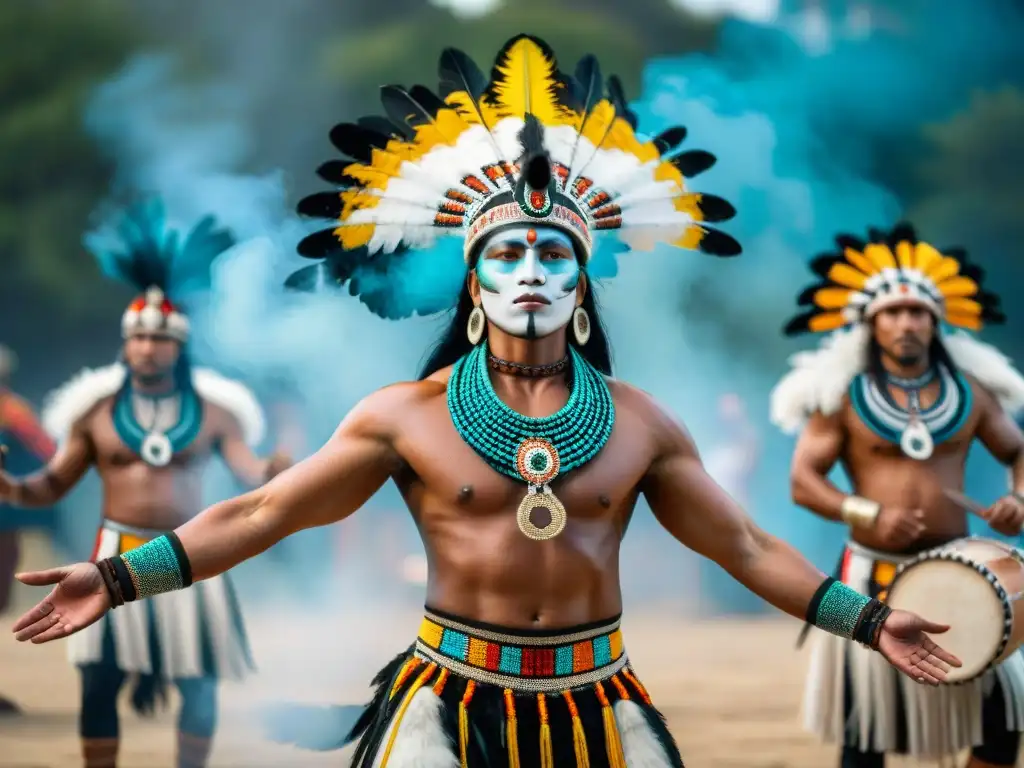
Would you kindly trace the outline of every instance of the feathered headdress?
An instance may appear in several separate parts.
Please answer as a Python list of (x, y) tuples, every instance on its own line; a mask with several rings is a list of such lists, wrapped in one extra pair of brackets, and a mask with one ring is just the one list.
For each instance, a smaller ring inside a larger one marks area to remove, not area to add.
[(731, 219), (735, 208), (719, 197), (689, 191), (685, 181), (712, 166), (716, 157), (702, 150), (678, 152), (687, 130), (676, 126), (644, 142), (635, 133), (637, 118), (628, 108), (618, 78), (603, 79), (595, 56), (583, 57), (572, 76), (560, 71), (552, 50), (543, 41), (523, 34), (507, 42), (498, 55), (489, 80), (464, 52), (447, 48), (440, 57), (438, 93), (423, 86), (382, 88), (382, 103), (387, 117), (373, 116), (333, 128), (331, 141), (347, 158), (322, 164), (318, 175), (340, 189), (308, 196), (298, 204), (301, 214), (334, 220), (336, 225), (305, 238), (298, 246), (301, 256), (326, 260), (292, 274), (287, 285), (309, 290), (324, 282), (349, 285), (378, 315), (395, 316), (391, 307), (370, 296), (355, 282), (361, 270), (386, 274), (399, 254), (433, 245), (440, 234), (462, 234), (464, 261), (471, 266), (475, 248), (489, 232), (511, 223), (544, 224), (560, 228), (573, 238), (582, 264), (590, 258), (597, 232), (615, 232), (630, 249), (647, 250), (660, 242), (724, 257), (741, 253), (737, 241), (706, 224)]
[(967, 254), (961, 249), (939, 250), (927, 243), (919, 241), (912, 227), (904, 222), (888, 233), (871, 228), (867, 243), (849, 235), (836, 236), (837, 251), (818, 256), (811, 263), (811, 268), (822, 280), (805, 289), (798, 298), (798, 305), (813, 307), (789, 321), (783, 330), (787, 335), (831, 331), (869, 319), (882, 308), (900, 303), (914, 302), (924, 305), (940, 320), (950, 325), (976, 331), (985, 323), (1003, 323), (1005, 318), (999, 310), (999, 297), (980, 288), (984, 274), (981, 268), (968, 262)]
[(204, 217), (187, 235), (179, 246), (179, 232), (167, 229), (164, 207), (159, 199), (150, 199), (128, 207), (111, 227), (86, 235), (83, 243), (98, 260), (105, 274), (133, 286), (143, 294), (132, 301), (122, 317), (122, 332), (125, 338), (138, 333), (164, 333), (185, 343), (189, 337), (189, 321), (181, 307), (172, 302), (169, 295), (178, 295), (183, 291), (210, 287), (210, 265), (222, 253), (237, 242), (229, 231), (218, 228), (214, 216)]
[[(821, 279), (801, 292), (797, 304), (812, 307), (791, 319), (784, 328), (785, 335), (833, 331), (816, 350), (800, 352), (790, 359), (791, 369), (773, 389), (770, 398), (770, 420), (787, 433), (796, 433), (814, 412), (830, 415), (840, 409), (851, 381), (868, 367), (868, 352), (872, 331), (866, 321), (886, 306), (913, 302), (928, 308), (940, 323), (962, 329), (979, 331), (985, 323), (1005, 323), (997, 295), (982, 290), (983, 270), (970, 262), (963, 249), (939, 249), (918, 239), (912, 226), (902, 222), (891, 231), (869, 230), (867, 242), (846, 234), (836, 237), (837, 250), (812, 259), (811, 268)], [(943, 343), (954, 364), (995, 395), (1004, 408), (1015, 414), (1024, 408), (1024, 378), (1000, 351), (964, 332), (943, 334)]]

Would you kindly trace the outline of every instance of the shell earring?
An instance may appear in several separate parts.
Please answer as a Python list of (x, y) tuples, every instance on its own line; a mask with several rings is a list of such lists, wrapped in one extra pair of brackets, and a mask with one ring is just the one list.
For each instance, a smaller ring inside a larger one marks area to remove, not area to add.
[(591, 324), (588, 312), (580, 306), (575, 309), (572, 318), (572, 327), (574, 338), (579, 346), (583, 346), (589, 341), (591, 334)]
[(467, 325), (467, 337), (470, 343), (474, 346), (478, 345), (483, 337), (486, 324), (486, 318), (484, 312), (481, 307), (477, 306), (470, 313)]

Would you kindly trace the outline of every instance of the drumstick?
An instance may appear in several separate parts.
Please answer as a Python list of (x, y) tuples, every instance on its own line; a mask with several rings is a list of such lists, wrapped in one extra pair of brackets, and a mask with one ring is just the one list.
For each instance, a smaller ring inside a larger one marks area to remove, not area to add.
[(952, 489), (944, 489), (943, 492), (946, 497), (966, 510), (975, 514), (984, 519), (987, 517), (987, 509), (965, 495)]

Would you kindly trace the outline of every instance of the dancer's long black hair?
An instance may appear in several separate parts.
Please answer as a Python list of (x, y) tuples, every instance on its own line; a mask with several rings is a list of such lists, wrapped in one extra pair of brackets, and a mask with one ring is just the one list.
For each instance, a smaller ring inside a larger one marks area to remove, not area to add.
[[(463, 286), (451, 322), (437, 341), (422, 368), (419, 376), (421, 380), (454, 363), (474, 348), (467, 336), (467, 325), (474, 306), (467, 282)], [(600, 319), (594, 284), (588, 277), (586, 289), (581, 306), (589, 314), (591, 325), (591, 335), (586, 345), (578, 345), (571, 330), (567, 331), (568, 342), (596, 369), (607, 376), (612, 375), (611, 351), (606, 331)]]

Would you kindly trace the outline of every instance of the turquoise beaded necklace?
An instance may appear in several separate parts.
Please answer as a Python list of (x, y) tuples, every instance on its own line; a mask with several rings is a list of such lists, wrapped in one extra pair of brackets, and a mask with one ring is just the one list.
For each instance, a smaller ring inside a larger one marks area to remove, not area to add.
[[(611, 394), (603, 376), (570, 346), (572, 387), (568, 403), (555, 414), (539, 418), (525, 416), (508, 407), (497, 395), (491, 382), (487, 362), (487, 349), (485, 343), (477, 346), (454, 365), (447, 387), (447, 402), (454, 425), (462, 438), (496, 471), (527, 483), (529, 491), (520, 506), (517, 518), (523, 533), (534, 539), (550, 539), (562, 532), (566, 522), (565, 510), (548, 485), (554, 478), (586, 464), (604, 447), (612, 431), (615, 413)], [(531, 513), (537, 507), (547, 508), (552, 518), (549, 524), (539, 528), (532, 522)]]

